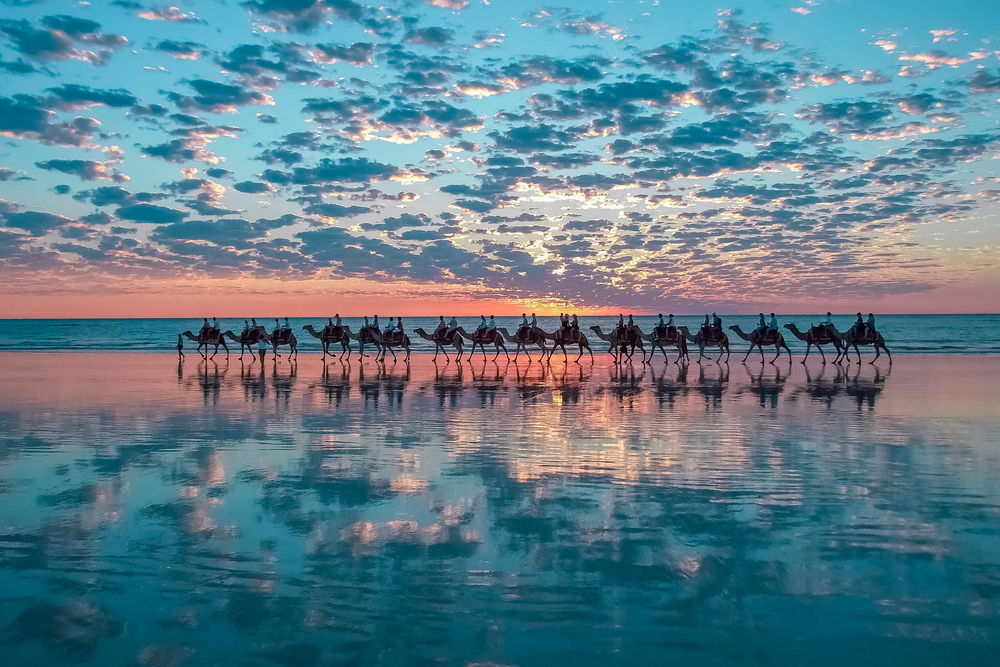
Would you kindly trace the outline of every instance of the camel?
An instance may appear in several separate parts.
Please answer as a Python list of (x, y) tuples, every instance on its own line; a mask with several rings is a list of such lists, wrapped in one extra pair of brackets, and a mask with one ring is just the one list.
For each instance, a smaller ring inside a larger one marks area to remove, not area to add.
[(486, 331), (483, 335), (475, 334), (470, 334), (461, 326), (454, 330), (463, 337), (469, 339), (473, 344), (469, 356), (466, 358), (471, 361), (472, 356), (477, 345), (482, 349), (484, 359), (486, 355), (485, 350), (485, 343), (495, 344), (496, 352), (494, 359), (498, 358), (500, 352), (502, 349), (509, 360), (509, 354), (504, 343), (503, 335), (496, 331)]
[(743, 359), (744, 363), (756, 346), (759, 350), (761, 355), (761, 362), (764, 362), (763, 346), (769, 346), (774, 345), (776, 354), (770, 363), (774, 363), (780, 356), (782, 349), (786, 350), (791, 361), (791, 352), (784, 339), (783, 335), (778, 331), (768, 331), (762, 334), (760, 330), (756, 329), (748, 334), (742, 331), (740, 325), (733, 325), (728, 328), (735, 332), (738, 337), (751, 343), (750, 347)]
[(359, 354), (363, 357), (369, 356), (364, 354), (363, 349), (365, 343), (371, 343), (381, 351), (381, 337), (372, 334), (376, 331), (373, 327), (362, 327), (357, 334), (353, 333), (350, 328), (345, 326), (344, 329), (350, 338), (359, 342)]
[(461, 361), (464, 346), (462, 337), (456, 333), (451, 335), (451, 340), (442, 339), (428, 333), (422, 328), (416, 328), (415, 333), (424, 339), (435, 343), (435, 353), (433, 359), (436, 360), (439, 350), (444, 353), (446, 359), (450, 359), (444, 346), (451, 344), (457, 352), (456, 360)]
[(636, 327), (627, 327), (623, 339), (617, 327), (609, 334), (605, 334), (602, 330), (600, 326), (591, 326), (590, 329), (602, 340), (610, 344), (608, 351), (614, 357), (616, 362), (622, 361), (622, 356), (630, 361), (637, 346), (642, 353), (643, 361), (645, 363), (645, 351), (641, 331)]
[(840, 338), (843, 342), (844, 346), (844, 357), (849, 359), (847, 355), (849, 349), (848, 346), (853, 346), (857, 355), (859, 364), (862, 362), (858, 345), (864, 346), (871, 345), (875, 347), (875, 357), (868, 363), (873, 364), (879, 357), (882, 349), (888, 355), (890, 366), (892, 362), (891, 354), (885, 343), (883, 336), (877, 331), (867, 332), (867, 327), (865, 333), (858, 333), (854, 327), (853, 327), (843, 334), (840, 334)]
[(691, 335), (686, 326), (678, 326), (677, 328), (684, 336), (688, 341), (697, 343), (699, 346), (699, 359), (708, 357), (703, 353), (706, 346), (716, 346), (720, 349), (720, 354), (716, 361), (717, 362), (721, 360), (723, 354), (726, 354), (726, 360), (728, 363), (730, 351), (728, 337), (723, 331), (710, 337), (706, 335), (704, 331), (705, 327), (702, 327), (696, 335)]
[(651, 343), (651, 348), (648, 361), (652, 360), (655, 349), (659, 348), (663, 354), (665, 361), (669, 361), (665, 346), (672, 346), (676, 347), (678, 354), (678, 359), (673, 363), (680, 363), (682, 359), (688, 359), (687, 339), (674, 326), (672, 334), (667, 326), (662, 328), (657, 326), (653, 328), (651, 334), (643, 334), (640, 329), (636, 328), (643, 339)]
[(288, 356), (291, 361), (297, 359), (297, 339), (294, 333), (289, 329), (277, 328), (267, 337), (272, 346), (275, 360), (281, 356), (278, 352), (278, 348), (286, 345), (290, 348)]
[(797, 326), (793, 323), (789, 323), (784, 326), (797, 338), (806, 342), (807, 346), (806, 353), (801, 363), (805, 364), (813, 345), (820, 351), (824, 365), (826, 362), (825, 355), (822, 345), (833, 344), (837, 351), (837, 355), (833, 363), (839, 363), (843, 357), (846, 357), (847, 346), (844, 345), (840, 334), (832, 335), (825, 326), (817, 327), (812, 327), (804, 333), (798, 330)]
[[(225, 349), (227, 359), (229, 356), (229, 349), (225, 342), (225, 338), (221, 332), (217, 329), (211, 329), (204, 334), (195, 335), (189, 330), (182, 332), (182, 335), (198, 343), (196, 350), (203, 358), (208, 359), (214, 358), (218, 351), (220, 345)], [(214, 353), (208, 358), (207, 350), (210, 345), (214, 346)], [(203, 345), (205, 349), (202, 351)]]
[(579, 345), (580, 353), (575, 361), (579, 361), (585, 348), (593, 359), (593, 353), (590, 347), (587, 339), (583, 332), (579, 332), (577, 340), (571, 340), (564, 336), (562, 328), (558, 329), (553, 333), (548, 333), (538, 327), (533, 327), (533, 331), (546, 340), (551, 340), (555, 342), (547, 357), (550, 361), (557, 347), (562, 349), (564, 353), (564, 361), (568, 359), (565, 347), (567, 343), (571, 345), (575, 344)]
[(254, 352), (252, 346), (257, 344), (261, 337), (267, 338), (266, 329), (262, 326), (258, 326), (254, 328), (246, 330), (237, 336), (230, 330), (223, 332), (222, 336), (230, 339), (240, 344), (240, 354), (239, 359), (242, 360), (244, 355), (244, 347), (250, 355), (254, 357)]
[(387, 336), (375, 329), (371, 329), (371, 333), (380, 349), (379, 353), (376, 356), (376, 360), (384, 360), (387, 351), (392, 354), (395, 362), (396, 358), (395, 352), (391, 348), (399, 346), (404, 348), (406, 352), (405, 360), (408, 361), (411, 353), (410, 346), (411, 342), (409, 337), (404, 332), (401, 338), (397, 338), (394, 332)]
[(330, 345), (334, 343), (340, 343), (342, 347), (342, 351), (338, 358), (343, 358), (345, 351), (349, 359), (351, 353), (350, 342), (350, 337), (348, 331), (345, 327), (335, 327), (326, 326), (320, 331), (316, 331), (312, 325), (305, 325), (303, 329), (319, 340), (322, 346), (322, 359), (325, 360), (326, 355), (334, 356), (329, 351)]
[(531, 328), (519, 327), (515, 335), (512, 336), (506, 328), (502, 327), (498, 327), (497, 329), (509, 343), (516, 343), (515, 360), (516, 361), (520, 352), (523, 348), (530, 361), (531, 358), (528, 349), (528, 345), (538, 345), (541, 349), (541, 358), (544, 358), (545, 354), (548, 350), (545, 344), (545, 339), (534, 332)]

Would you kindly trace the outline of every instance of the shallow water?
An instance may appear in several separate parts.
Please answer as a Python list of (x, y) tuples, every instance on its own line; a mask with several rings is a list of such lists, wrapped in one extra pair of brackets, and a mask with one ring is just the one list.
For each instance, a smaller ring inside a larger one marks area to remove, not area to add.
[(148, 354), (6, 354), (0, 356), (0, 612), (6, 664), (333, 664), (337, 663), (662, 664), (986, 664), (1000, 650), (1000, 385), (998, 356), (904, 356), (890, 368), (747, 364), (634, 367), (582, 364), (432, 364), (425, 355), (408, 364), (288, 362), (267, 365), (215, 364)]
[[(203, 323), (200, 318), (181, 319), (133, 318), (129, 319), (0, 319), (0, 350), (79, 351), (108, 350), (174, 352), (178, 334), (186, 330), (197, 332)], [(892, 353), (1000, 353), (1000, 314), (950, 315), (917, 315), (893, 314), (877, 316), (877, 325)], [(290, 325), (296, 334), (302, 352), (308, 354), (320, 353), (320, 343), (302, 328), (310, 324), (320, 331), (326, 323), (326, 317), (290, 318)], [(404, 326), (416, 353), (433, 353), (434, 345), (418, 336), (414, 330), (419, 327), (433, 333), (438, 321), (436, 317), (404, 317)], [(734, 352), (744, 353), (749, 345), (727, 328), (737, 324), (746, 332), (757, 326), (757, 317), (750, 315), (722, 315)], [(580, 319), (580, 325), (596, 353), (607, 348), (589, 328), (596, 325), (607, 333), (617, 324), (617, 317), (588, 316)], [(780, 324), (794, 323), (802, 330), (822, 319), (819, 314), (794, 315), (778, 314)], [(223, 318), (219, 320), (221, 329), (239, 333), (243, 327), (244, 318)], [(781, 329), (790, 348), (796, 354), (804, 354), (806, 346), (786, 329)], [(676, 321), (696, 333), (703, 316), (679, 316)], [(514, 334), (520, 321), (520, 317), (498, 317), (496, 323)], [(638, 315), (634, 322), (648, 334), (656, 324), (656, 317)], [(846, 331), (854, 320), (854, 315), (835, 315), (832, 320), (841, 331)], [(538, 324), (547, 331), (555, 331), (559, 326), (559, 317), (539, 317)], [(469, 331), (474, 331), (480, 321), (477, 316), (457, 319)], [(344, 324), (357, 332), (364, 323), (363, 318), (344, 318)], [(259, 317), (258, 321), (270, 330), (274, 328), (273, 317)], [(187, 350), (192, 351), (196, 343), (185, 339)], [(231, 347), (238, 349), (239, 345), (229, 341)]]

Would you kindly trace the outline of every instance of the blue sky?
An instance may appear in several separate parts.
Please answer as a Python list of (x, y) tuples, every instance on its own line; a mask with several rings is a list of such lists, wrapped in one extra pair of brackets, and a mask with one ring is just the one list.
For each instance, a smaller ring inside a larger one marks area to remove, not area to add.
[(151, 303), (182, 315), (185, 301), (259, 293), (261, 299), (341, 291), (360, 307), (368, 297), (410, 302), (453, 298), (538, 307), (753, 310), (778, 303), (785, 310), (866, 304), (884, 310), (996, 310), (998, 296), (997, 180), (1000, 4), (983, 2), (747, 2), (721, 5), (687, 2), (579, 2), (568, 5), (500, 1), (430, 0), (370, 5), (349, 0), (266, 0), (157, 4), (147, 0), (85, 3), (0, 0), (0, 278), (0, 304), (8, 314), (59, 314), (70, 298), (102, 314), (145, 313)]

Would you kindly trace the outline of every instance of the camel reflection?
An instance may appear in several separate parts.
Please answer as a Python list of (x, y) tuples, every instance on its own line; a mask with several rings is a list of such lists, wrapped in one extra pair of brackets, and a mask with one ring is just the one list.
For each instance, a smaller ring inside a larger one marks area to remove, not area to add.
[(723, 397), (729, 385), (730, 367), (726, 361), (713, 367), (711, 373), (707, 372), (706, 364), (698, 364), (698, 378), (695, 386), (704, 398), (705, 409), (713, 408), (717, 409), (721, 406)]
[[(828, 365), (816, 369), (803, 365), (801, 373), (787, 364), (766, 365), (740, 364), (733, 382), (730, 364), (698, 365), (696, 378), (690, 378), (690, 365), (661, 366), (608, 364), (588, 365), (519, 364), (486, 358), (467, 364), (427, 360), (394, 364), (333, 362), (308, 371), (305, 385), (298, 385), (299, 365), (294, 360), (262, 365), (241, 363), (238, 384), (245, 402), (261, 401), (268, 393), (273, 394), (275, 404), (288, 409), (298, 392), (308, 404), (314, 396), (332, 407), (342, 407), (356, 390), (369, 410), (403, 409), (408, 395), (432, 392), (438, 399), (438, 406), (460, 406), (463, 395), (475, 396), (480, 407), (497, 406), (510, 389), (523, 403), (553, 402), (574, 404), (585, 401), (588, 394), (612, 396), (619, 406), (648, 409), (645, 393), (649, 392), (657, 406), (674, 406), (691, 392), (702, 397), (705, 409), (720, 409), (727, 394), (736, 400), (742, 395), (753, 396), (759, 407), (776, 407), (784, 400), (796, 401), (802, 395), (815, 405), (831, 408), (840, 397), (850, 396), (858, 408), (873, 409), (890, 373), (878, 365), (863, 368)], [(177, 367), (178, 384), (196, 387), (205, 405), (217, 405), (231, 385), (228, 364), (201, 360), (190, 375), (182, 362)]]
[(679, 397), (688, 393), (689, 388), (687, 379), (688, 375), (689, 364), (685, 361), (674, 366), (675, 373), (672, 379), (668, 379), (669, 372), (672, 368), (665, 365), (661, 367), (660, 372), (656, 373), (656, 368), (652, 368), (653, 393), (656, 398), (658, 407), (674, 405)]
[(753, 365), (743, 364), (749, 377), (749, 391), (758, 396), (760, 407), (777, 407), (779, 398), (785, 387), (788, 376), (791, 372), (791, 360), (789, 360), (787, 367), (783, 370), (779, 362), (768, 366), (761, 365), (755, 374)]
[(819, 403), (829, 410), (833, 406), (837, 398), (843, 394), (854, 398), (857, 409), (866, 408), (873, 411), (877, 399), (884, 389), (889, 373), (883, 371), (879, 364), (866, 367), (847, 367), (835, 366), (832, 372), (824, 365), (817, 374), (807, 366), (803, 366), (806, 378), (806, 384), (798, 390), (804, 393), (814, 402)]

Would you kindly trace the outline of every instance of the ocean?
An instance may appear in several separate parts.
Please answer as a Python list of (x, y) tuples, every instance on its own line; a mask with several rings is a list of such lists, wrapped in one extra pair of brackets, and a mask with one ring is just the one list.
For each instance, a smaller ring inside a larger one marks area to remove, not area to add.
[(0, 613), (8, 665), (577, 665), (994, 665), (1000, 646), (1000, 419), (1000, 355), (912, 355), (893, 366), (861, 364), (616, 364), (604, 353), (593, 363), (433, 362), (428, 354), (403, 362), (299, 363), (181, 362), (167, 354), (82, 352), (57, 354), (3, 353), (0, 366)]
[[(0, 351), (90, 351), (105, 350), (171, 352), (175, 350), (177, 334), (185, 330), (197, 332), (201, 325), (200, 318), (166, 319), (0, 319)], [(1000, 314), (951, 315), (898, 314), (877, 316), (877, 325), (892, 353), (1000, 353)], [(302, 328), (309, 323), (320, 329), (325, 325), (326, 317), (290, 318), (302, 353), (320, 352), (320, 343)], [(432, 332), (438, 322), (435, 317), (404, 317), (404, 326), (412, 341), (414, 353), (433, 353), (433, 345), (412, 333), (417, 326)], [(581, 327), (587, 334), (595, 354), (607, 348), (588, 328), (599, 324), (606, 332), (616, 324), (618, 318), (609, 316), (581, 317)], [(781, 325), (793, 321), (802, 331), (812, 322), (820, 322), (821, 314), (779, 315)], [(739, 324), (746, 332), (756, 327), (757, 315), (723, 315), (724, 326)], [(243, 318), (226, 318), (219, 320), (223, 330), (230, 329), (237, 333), (243, 328)], [(675, 317), (677, 324), (688, 326), (694, 333), (704, 316)], [(496, 322), (513, 333), (520, 322), (520, 317), (499, 317)], [(794, 353), (803, 353), (806, 345), (784, 330), (787, 342)], [(656, 322), (656, 316), (640, 316), (634, 319), (647, 334)], [(836, 315), (834, 321), (840, 331), (846, 330), (854, 320), (853, 315)], [(558, 317), (541, 317), (538, 324), (548, 332), (558, 328)], [(745, 352), (749, 344), (729, 332), (733, 352)], [(460, 324), (470, 331), (478, 326), (479, 317), (459, 317)], [(344, 318), (344, 323), (357, 332), (363, 322), (362, 318)], [(259, 322), (272, 329), (274, 317), (257, 317)], [(193, 350), (194, 342), (185, 339), (185, 347)]]

